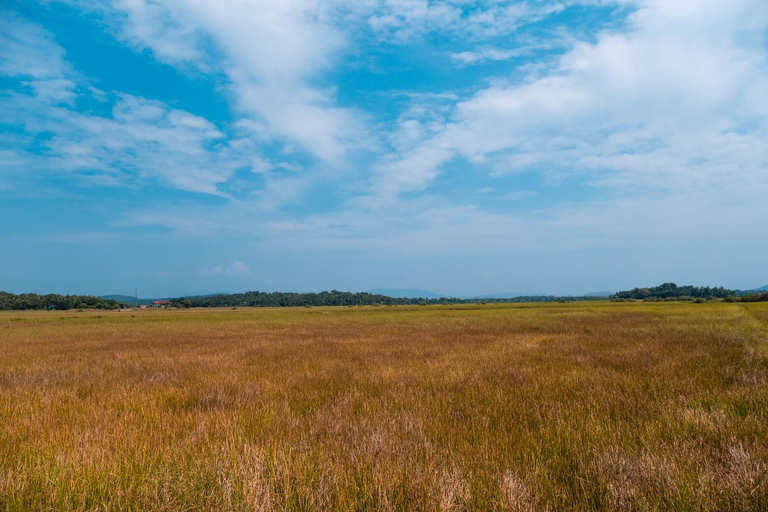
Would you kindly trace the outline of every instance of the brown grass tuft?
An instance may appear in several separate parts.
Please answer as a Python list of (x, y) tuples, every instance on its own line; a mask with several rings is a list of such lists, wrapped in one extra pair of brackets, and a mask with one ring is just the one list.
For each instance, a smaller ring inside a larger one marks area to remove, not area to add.
[(531, 512), (539, 510), (538, 501), (536, 496), (531, 487), (530, 483), (521, 478), (511, 471), (507, 470), (502, 477), (501, 487), (506, 503), (513, 511), (526, 512)]

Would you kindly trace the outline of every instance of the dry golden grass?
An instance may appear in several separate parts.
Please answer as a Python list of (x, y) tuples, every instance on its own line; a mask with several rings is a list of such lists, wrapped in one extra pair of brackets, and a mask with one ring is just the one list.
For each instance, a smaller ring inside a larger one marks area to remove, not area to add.
[(0, 510), (768, 510), (768, 304), (683, 303), (637, 304), (584, 304), (224, 310), (0, 314)]

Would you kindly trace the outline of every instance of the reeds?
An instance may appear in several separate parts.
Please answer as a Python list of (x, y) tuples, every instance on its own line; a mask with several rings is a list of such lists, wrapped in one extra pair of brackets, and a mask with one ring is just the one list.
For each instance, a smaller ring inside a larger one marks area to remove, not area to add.
[(633, 304), (593, 303), (587, 304), (275, 309), (0, 314), (0, 510), (768, 510), (768, 304)]

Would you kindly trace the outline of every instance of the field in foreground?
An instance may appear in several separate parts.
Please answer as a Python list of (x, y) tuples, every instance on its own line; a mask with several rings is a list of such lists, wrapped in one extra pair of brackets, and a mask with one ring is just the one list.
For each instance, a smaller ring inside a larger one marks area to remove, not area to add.
[(683, 303), (643, 304), (584, 304), (220, 310), (0, 314), (0, 510), (691, 510), (768, 510), (768, 304)]

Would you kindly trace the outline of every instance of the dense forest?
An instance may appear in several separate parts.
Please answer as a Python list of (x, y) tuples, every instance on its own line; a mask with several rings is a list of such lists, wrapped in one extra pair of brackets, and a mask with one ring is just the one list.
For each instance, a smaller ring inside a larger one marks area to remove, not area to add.
[(722, 287), (706, 287), (684, 286), (678, 286), (674, 283), (666, 283), (658, 286), (647, 288), (635, 288), (629, 291), (624, 291), (614, 294), (613, 298), (636, 299), (659, 298), (659, 299), (690, 298), (724, 298), (728, 296), (736, 296), (742, 293), (735, 290), (729, 290)]
[[(354, 293), (333, 290), (317, 293), (265, 292), (253, 291), (235, 294), (222, 294), (169, 299), (169, 306), (177, 308), (204, 307), (277, 307), (342, 306), (405, 305), (419, 305), (500, 302), (542, 302), (588, 300), (582, 297), (533, 296), (504, 299), (418, 298), (399, 298), (365, 292)], [(91, 296), (73, 295), (55, 295), (21, 294), (17, 295), (6, 292), (0, 292), (0, 310), (56, 310), (79, 309), (118, 309), (122, 307), (134, 307), (133, 301), (121, 301)], [(141, 300), (141, 304), (146, 304), (148, 300)]]
[(768, 291), (764, 291), (759, 293), (748, 293), (739, 297), (726, 297), (725, 300), (729, 302), (768, 302)]
[(173, 306), (190, 307), (235, 307), (239, 306), (262, 307), (320, 306), (387, 305), (434, 304), (462, 302), (460, 299), (452, 299), (396, 298), (364, 292), (356, 293), (333, 290), (316, 293), (292, 293), (276, 292), (270, 293), (254, 291), (244, 293), (194, 297), (170, 300)]
[(317, 293), (294, 293), (274, 292), (270, 293), (255, 291), (238, 294), (225, 294), (184, 298), (178, 299), (171, 299), (171, 306), (176, 307), (235, 307), (239, 306), (258, 307), (324, 306), (405, 305), (460, 304), (495, 302), (557, 302), (591, 300), (596, 300), (588, 297), (524, 296), (511, 298), (399, 298), (365, 292), (354, 293), (334, 290)]
[(612, 296), (613, 299), (658, 300), (704, 300), (723, 299), (729, 302), (749, 302), (768, 301), (768, 291), (762, 292), (731, 290), (720, 287), (710, 287), (678, 286), (674, 283), (665, 283), (661, 285), (648, 288), (635, 288), (629, 291), (618, 292)]
[(6, 292), (0, 292), (0, 310), (57, 310), (80, 309), (118, 309), (122, 306), (118, 301), (112, 300), (106, 300), (98, 297), (81, 295), (65, 295), (51, 294), (41, 295), (32, 293), (28, 294), (21, 294), (17, 295)]

